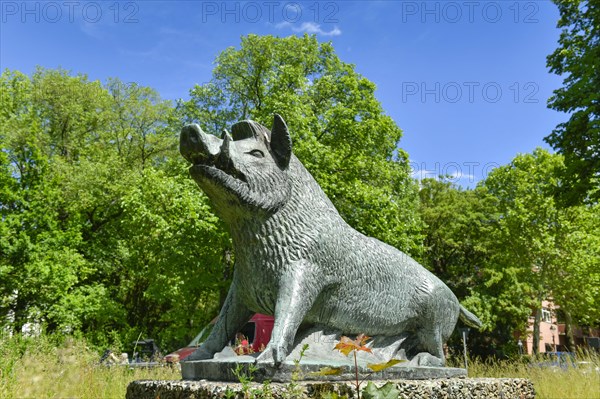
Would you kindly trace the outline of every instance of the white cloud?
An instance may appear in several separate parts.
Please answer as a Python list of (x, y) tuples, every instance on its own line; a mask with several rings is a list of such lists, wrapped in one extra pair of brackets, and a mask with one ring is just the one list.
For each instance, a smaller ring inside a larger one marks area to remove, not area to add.
[(456, 184), (465, 184), (468, 186), (477, 183), (478, 179), (474, 175), (470, 174), (466, 174), (459, 171), (454, 172), (443, 176), (439, 174), (439, 171), (433, 170), (413, 170), (410, 175), (415, 179), (419, 181), (428, 178), (440, 180), (444, 180)]
[(455, 183), (460, 181), (464, 182), (473, 183), (478, 182), (476, 176), (470, 173), (464, 173), (457, 164), (449, 164), (453, 167), (448, 167), (444, 166), (443, 171), (440, 169), (440, 165), (436, 163), (437, 169), (427, 169), (423, 163), (419, 164), (415, 161), (410, 160), (409, 164), (411, 167), (411, 176), (418, 180), (429, 178), (438, 179), (442, 178), (448, 181)]
[(276, 26), (277, 29), (289, 28), (293, 31), (299, 33), (316, 34), (324, 36), (338, 36), (342, 34), (342, 31), (335, 25), (332, 30), (326, 31), (321, 28), (321, 25), (313, 22), (304, 22), (298, 26), (287, 21), (279, 23)]
[(455, 171), (449, 175), (451, 180), (463, 180), (468, 179), (469, 182), (474, 182), (475, 180), (475, 176), (471, 174), (467, 174), (460, 171)]

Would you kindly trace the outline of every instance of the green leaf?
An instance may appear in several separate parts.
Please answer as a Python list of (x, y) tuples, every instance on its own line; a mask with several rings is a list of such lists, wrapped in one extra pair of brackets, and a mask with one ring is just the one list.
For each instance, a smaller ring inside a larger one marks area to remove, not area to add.
[(343, 367), (324, 367), (319, 369), (319, 371), (310, 373), (311, 375), (320, 376), (326, 376), (341, 375), (343, 371)]
[(379, 388), (372, 382), (370, 380), (367, 385), (362, 392), (362, 397), (365, 399), (396, 399), (400, 396), (400, 392), (392, 382), (388, 382)]
[(390, 359), (388, 362), (384, 363), (367, 364), (367, 367), (374, 371), (374, 372), (378, 372), (386, 369), (395, 365), (399, 363), (405, 362), (408, 360), (398, 359)]

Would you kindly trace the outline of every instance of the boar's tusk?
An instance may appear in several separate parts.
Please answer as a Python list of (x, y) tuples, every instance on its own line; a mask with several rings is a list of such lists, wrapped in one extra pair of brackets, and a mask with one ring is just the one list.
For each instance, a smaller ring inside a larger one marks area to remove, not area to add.
[(220, 149), (221, 154), (225, 155), (229, 155), (230, 148), (230, 144), (233, 140), (230, 134), (224, 128), (223, 132), (222, 137), (223, 142)]

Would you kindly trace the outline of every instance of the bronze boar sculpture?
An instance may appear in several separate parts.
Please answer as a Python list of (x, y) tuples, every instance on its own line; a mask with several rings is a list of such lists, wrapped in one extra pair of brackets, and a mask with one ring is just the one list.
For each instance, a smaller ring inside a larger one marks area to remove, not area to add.
[(368, 237), (355, 230), (344, 221), (318, 184), (292, 152), (292, 143), (287, 126), (279, 115), (275, 115), (272, 130), (252, 121), (243, 121), (232, 125), (231, 134), (224, 131), (222, 139), (204, 133), (197, 124), (185, 126), (180, 135), (180, 153), (191, 163), (190, 174), (209, 198), (218, 214), (228, 226), (235, 250), (235, 264), (233, 281), (219, 317), (208, 339), (187, 360), (209, 359), (223, 349), (254, 313), (273, 314), (275, 321), (270, 342), (257, 361), (277, 365), (288, 357), (298, 330), (307, 326), (325, 326), (350, 336), (362, 333), (396, 342), (395, 352), (402, 351), (412, 364), (422, 366), (443, 366), (445, 362), (443, 345), (453, 331), (459, 317), (467, 325), (478, 328), (482, 325), (478, 318), (460, 305), (456, 297), (444, 283), (406, 254), (376, 239)]

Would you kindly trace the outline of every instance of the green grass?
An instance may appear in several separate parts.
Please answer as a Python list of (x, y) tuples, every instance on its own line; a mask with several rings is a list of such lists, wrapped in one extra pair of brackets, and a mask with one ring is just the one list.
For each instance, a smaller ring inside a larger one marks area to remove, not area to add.
[(66, 339), (59, 342), (55, 339), (43, 336), (38, 338), (2, 337), (0, 344), (0, 398), (10, 399), (16, 398), (124, 398), (127, 386), (131, 381), (142, 379), (181, 379), (180, 372), (169, 367), (161, 367), (153, 369), (131, 369), (119, 366), (107, 367), (98, 364), (100, 355), (86, 346), (83, 340)]
[[(600, 399), (600, 372), (593, 368), (600, 366), (600, 358), (596, 355), (580, 354), (577, 359), (588, 361), (592, 364), (577, 368), (570, 367), (565, 369), (535, 367), (531, 365), (531, 360), (521, 361), (484, 362), (477, 360), (470, 360), (468, 377), (515, 378), (527, 378), (533, 382), (538, 399)], [(540, 358), (540, 362), (545, 361)]]
[[(12, 399), (21, 398), (124, 398), (127, 386), (132, 381), (142, 379), (176, 380), (181, 378), (179, 370), (168, 367), (160, 367), (152, 369), (129, 369), (125, 367), (106, 367), (98, 364), (99, 354), (86, 346), (83, 340), (56, 338), (45, 336), (34, 338), (12, 337), (0, 336), (0, 398)], [(517, 377), (530, 379), (534, 384), (539, 399), (555, 398), (560, 399), (574, 398), (591, 399), (600, 398), (600, 374), (593, 369), (600, 364), (598, 356), (588, 356), (585, 360), (593, 362), (592, 370), (580, 369), (556, 370), (531, 367), (525, 362), (484, 362), (473, 360), (469, 363), (469, 377)]]

